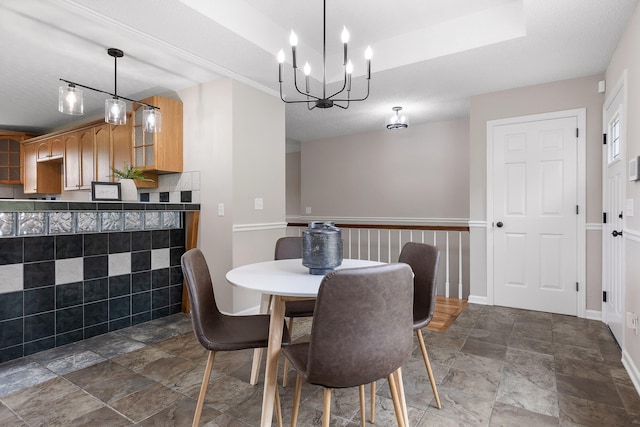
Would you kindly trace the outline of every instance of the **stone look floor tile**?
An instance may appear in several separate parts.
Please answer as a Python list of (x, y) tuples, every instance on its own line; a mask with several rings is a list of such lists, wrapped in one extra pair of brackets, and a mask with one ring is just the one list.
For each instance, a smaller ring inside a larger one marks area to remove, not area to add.
[[(469, 304), (447, 333), (423, 331), (443, 407), (437, 410), (419, 347), (415, 339), (411, 358), (402, 369), (411, 425), (419, 427), (529, 425), (599, 426), (640, 424), (640, 399), (621, 361), (621, 353), (607, 327), (600, 322), (546, 313)], [(194, 337), (189, 315), (178, 314), (43, 352), (0, 365), (0, 425), (17, 426), (54, 425), (75, 426), (190, 426), (206, 362), (206, 352)], [(264, 362), (255, 387), (248, 384), (254, 350), (217, 353), (200, 425), (235, 427), (259, 425), (264, 375)], [(360, 426), (358, 390), (335, 390), (331, 426)], [(323, 387), (303, 383), (299, 426), (321, 425)], [(395, 425), (395, 417), (386, 380), (380, 380), (376, 392), (376, 426)], [(296, 372), (291, 369), (287, 388), (280, 388), (285, 425), (290, 422)], [(308, 339), (312, 318), (295, 320), (294, 339)], [(366, 387), (367, 412), (369, 408), (369, 387)], [(61, 376), (47, 369), (48, 365), (60, 372)], [(279, 377), (283, 378), (281, 359)]]
[(630, 419), (623, 408), (616, 407), (597, 402), (582, 399), (560, 394), (559, 396), (560, 418), (561, 423), (573, 423), (577, 425), (590, 427), (615, 426), (626, 426), (631, 425)]
[(183, 396), (158, 383), (155, 383), (149, 386), (115, 402), (111, 406), (117, 411), (123, 414), (135, 422), (138, 422), (151, 416), (180, 400)]
[(570, 377), (558, 374), (557, 377), (557, 387), (559, 393), (575, 397), (598, 402), (618, 407), (623, 407), (623, 403), (617, 391), (616, 387), (613, 382), (599, 381), (586, 378)]
[(504, 361), (506, 357), (507, 346), (490, 343), (479, 341), (469, 338), (462, 347), (461, 351), (467, 353), (485, 357), (501, 361)]
[(559, 425), (559, 420), (557, 416), (550, 416), (541, 414), (501, 403), (496, 403), (493, 408), (489, 426), (492, 427), (501, 427), (524, 426), (549, 427)]
[(105, 361), (105, 358), (91, 351), (85, 351), (85, 352), (74, 354), (57, 359), (47, 363), (46, 367), (57, 374), (62, 375), (99, 363)]
[[(515, 365), (506, 365), (504, 371), (504, 375), (498, 391), (496, 401), (505, 404), (524, 409), (533, 412), (556, 417), (558, 416), (558, 394), (556, 391), (555, 382), (541, 380), (535, 377), (540, 371), (532, 373), (533, 369), (528, 372), (523, 374)], [(553, 382), (548, 385), (547, 382)]]

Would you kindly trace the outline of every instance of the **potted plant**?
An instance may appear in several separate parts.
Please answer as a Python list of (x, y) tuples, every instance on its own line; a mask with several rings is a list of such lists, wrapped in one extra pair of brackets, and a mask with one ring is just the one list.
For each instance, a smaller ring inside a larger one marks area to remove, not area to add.
[(123, 201), (137, 201), (137, 188), (135, 184), (135, 180), (144, 181), (152, 181), (154, 180), (144, 176), (144, 171), (124, 162), (123, 169), (117, 169), (112, 166), (113, 177), (117, 178), (121, 185), (121, 197)]

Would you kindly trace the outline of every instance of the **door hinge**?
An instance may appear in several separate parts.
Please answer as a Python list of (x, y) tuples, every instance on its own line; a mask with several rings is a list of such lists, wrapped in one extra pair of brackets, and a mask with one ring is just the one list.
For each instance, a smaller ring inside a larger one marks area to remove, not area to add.
[(579, 205), (576, 205), (576, 215), (579, 215)]
[(602, 292), (603, 296), (602, 294), (602, 300), (603, 302), (607, 302), (607, 293), (608, 292), (604, 291)]
[(607, 213), (605, 212), (603, 212), (603, 224), (606, 224), (607, 222)]
[(576, 282), (576, 292), (579, 292), (579, 284), (580, 283)]
[(580, 137), (579, 136), (579, 128), (576, 128), (576, 138)]
[(603, 145), (606, 145), (607, 143), (607, 134), (605, 133), (603, 133)]

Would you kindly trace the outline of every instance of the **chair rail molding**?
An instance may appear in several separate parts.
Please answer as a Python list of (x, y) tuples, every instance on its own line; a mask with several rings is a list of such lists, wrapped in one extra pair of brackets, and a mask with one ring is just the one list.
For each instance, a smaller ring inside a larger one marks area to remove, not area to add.
[(237, 232), (256, 231), (266, 230), (281, 229), (286, 230), (287, 226), (287, 222), (278, 222), (274, 223), (266, 223), (244, 224), (233, 224), (233, 232)]
[(367, 224), (373, 223), (383, 225), (403, 224), (416, 225), (428, 225), (461, 226), (466, 226), (470, 223), (468, 218), (418, 218), (396, 217), (350, 217), (328, 216), (287, 216), (287, 221), (291, 223), (301, 222), (324, 221), (330, 221), (336, 223)]

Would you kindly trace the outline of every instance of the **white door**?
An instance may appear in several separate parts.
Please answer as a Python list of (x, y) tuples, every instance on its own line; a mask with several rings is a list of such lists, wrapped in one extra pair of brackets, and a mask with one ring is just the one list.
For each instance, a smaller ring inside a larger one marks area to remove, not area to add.
[(603, 319), (608, 325), (620, 346), (623, 345), (624, 285), (623, 268), (624, 263), (623, 254), (624, 243), (622, 233), (623, 227), (626, 174), (624, 126), (624, 84), (619, 84), (605, 103), (603, 110), (603, 131), (606, 135), (606, 145), (603, 145), (603, 243)]
[(578, 122), (577, 117), (563, 117), (496, 126), (493, 129), (493, 242), (494, 304), (512, 307), (571, 315), (577, 315), (578, 250), (577, 241), (577, 194)]

